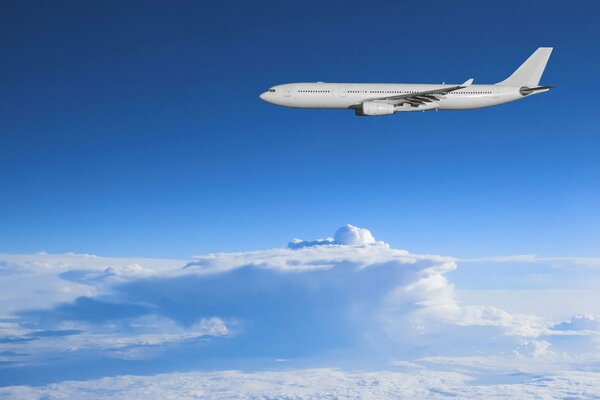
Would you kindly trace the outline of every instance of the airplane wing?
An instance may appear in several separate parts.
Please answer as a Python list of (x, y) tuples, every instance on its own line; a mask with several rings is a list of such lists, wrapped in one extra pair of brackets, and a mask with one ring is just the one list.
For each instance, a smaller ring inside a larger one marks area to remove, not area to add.
[(408, 103), (414, 106), (417, 106), (439, 100), (444, 98), (447, 93), (467, 87), (473, 81), (471, 80), (464, 83), (466, 84), (426, 91), (411, 93), (397, 95), (377, 98), (370, 98), (366, 99), (361, 103), (372, 101), (379, 101), (391, 104), (397, 105), (405, 103)]

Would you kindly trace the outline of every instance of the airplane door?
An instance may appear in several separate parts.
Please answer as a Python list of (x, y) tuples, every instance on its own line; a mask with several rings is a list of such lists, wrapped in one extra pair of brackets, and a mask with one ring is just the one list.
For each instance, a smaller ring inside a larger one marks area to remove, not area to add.
[(290, 97), (291, 93), (291, 91), (289, 87), (285, 87), (284, 90), (284, 96), (286, 97)]
[(341, 97), (345, 97), (347, 92), (347, 89), (343, 87), (341, 88), (340, 89), (340, 95)]

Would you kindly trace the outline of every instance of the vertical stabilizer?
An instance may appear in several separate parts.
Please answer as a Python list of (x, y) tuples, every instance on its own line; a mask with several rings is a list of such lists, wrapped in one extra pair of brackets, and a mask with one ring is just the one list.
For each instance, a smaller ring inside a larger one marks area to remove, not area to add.
[(539, 47), (509, 78), (496, 84), (500, 85), (521, 87), (525, 86), (536, 86), (538, 85), (547, 63), (553, 48), (549, 47)]

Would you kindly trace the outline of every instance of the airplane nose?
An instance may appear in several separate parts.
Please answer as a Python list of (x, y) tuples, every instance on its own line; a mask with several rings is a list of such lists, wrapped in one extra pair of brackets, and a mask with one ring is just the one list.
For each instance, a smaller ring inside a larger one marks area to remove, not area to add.
[(259, 95), (260, 100), (261, 99), (264, 101), (266, 101), (266, 92), (265, 92)]

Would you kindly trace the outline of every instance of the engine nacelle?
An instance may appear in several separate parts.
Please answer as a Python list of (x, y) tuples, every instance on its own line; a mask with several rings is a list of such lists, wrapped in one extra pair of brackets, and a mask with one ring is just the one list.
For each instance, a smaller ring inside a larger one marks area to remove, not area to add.
[(395, 105), (382, 102), (372, 101), (368, 101), (363, 103), (361, 109), (356, 110), (356, 115), (373, 116), (387, 115), (394, 114), (396, 111)]

